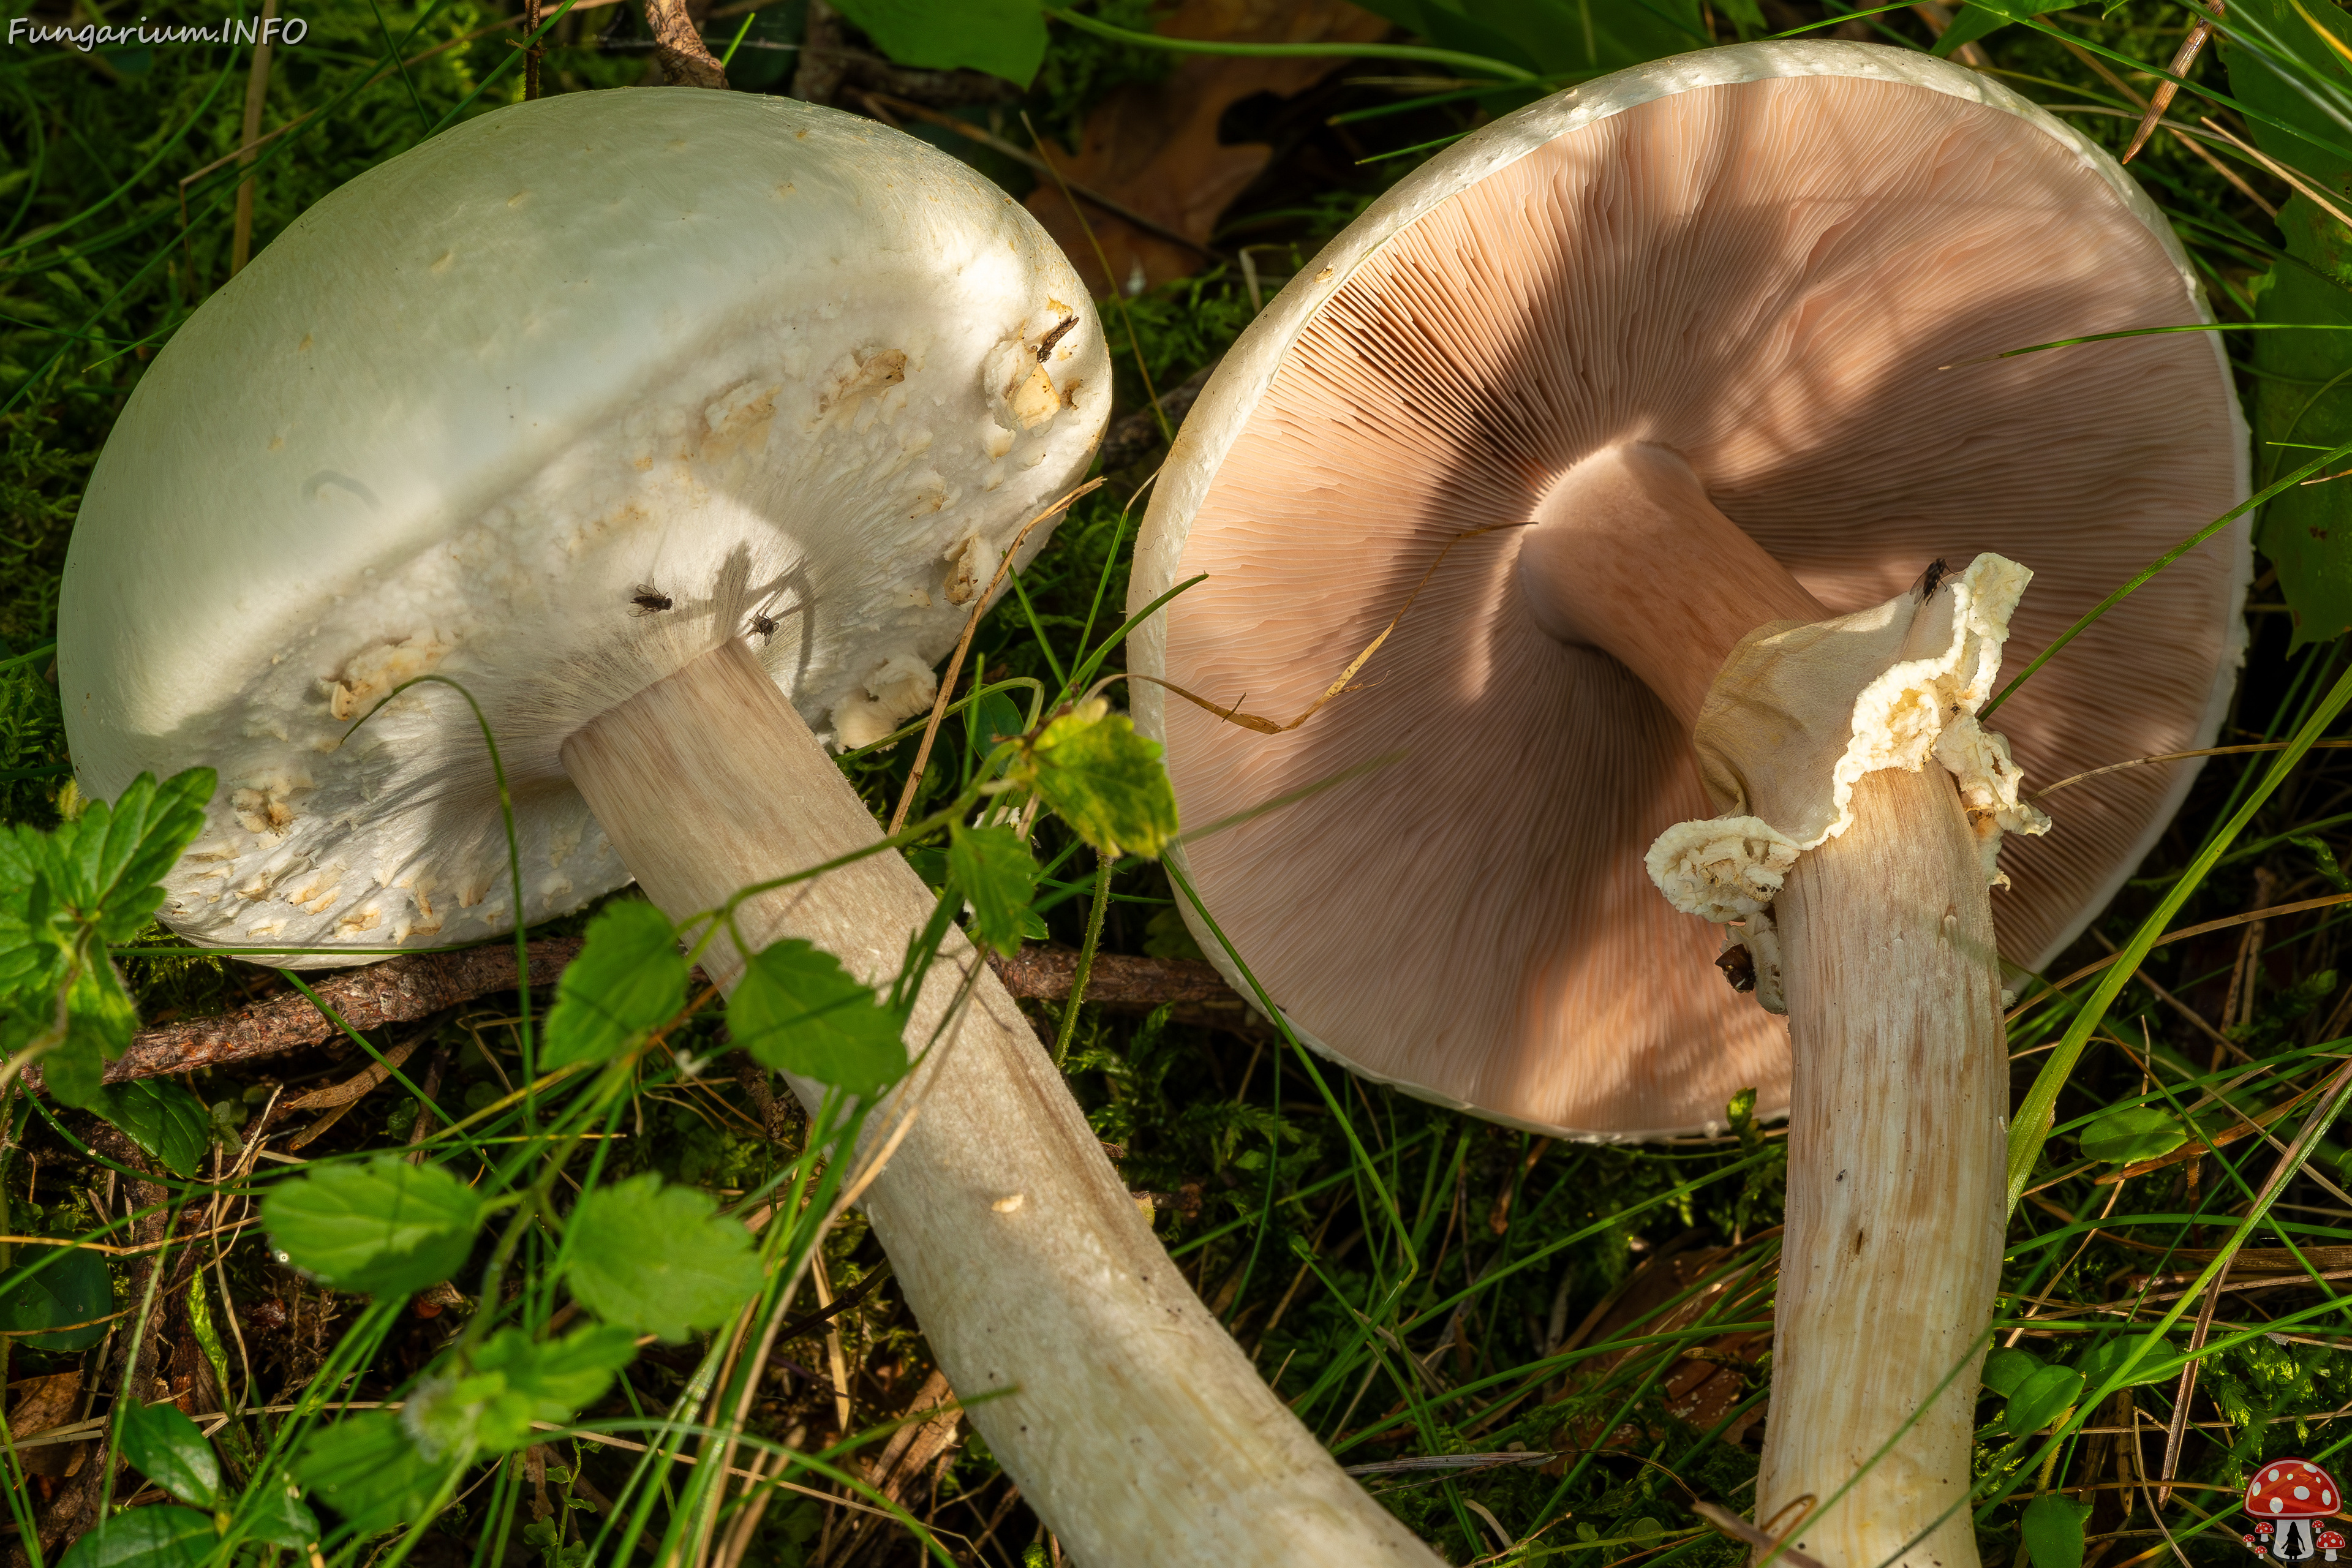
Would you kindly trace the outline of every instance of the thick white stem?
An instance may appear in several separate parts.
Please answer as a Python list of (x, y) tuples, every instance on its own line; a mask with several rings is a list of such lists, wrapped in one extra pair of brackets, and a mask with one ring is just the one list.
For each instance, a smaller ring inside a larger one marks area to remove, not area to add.
[[(980, 979), (950, 1040), (905, 1089), (921, 1109), (864, 1205), (942, 1369), (961, 1398), (1017, 1391), (971, 1406), (971, 1418), (1073, 1559), (1087, 1568), (1259, 1564), (1271, 1568), (1430, 1568), (1439, 1561), (1349, 1479), (1264, 1384), (1150, 1234), (1025, 1018), (959, 932), (926, 979), (907, 1035), (912, 1047), (926, 1042), (976, 965)], [(564, 744), (565, 766), (649, 898), (676, 919), (716, 905), (738, 889), (876, 842), (877, 826), (829, 757), (745, 649), (731, 644), (606, 712)], [(871, 984), (894, 976), (934, 900), (900, 856), (890, 852), (746, 903), (737, 921), (755, 948), (791, 935), (812, 941)], [(703, 962), (728, 986), (741, 961), (722, 936)], [(896, 1119), (887, 1106), (868, 1133), (868, 1150)], [(794, 1083), (804, 1102), (814, 1104), (815, 1086)]]
[(1856, 784), (1852, 826), (1800, 858), (1776, 900), (1794, 1058), (1787, 1207), (1758, 1519), (1779, 1534), (1800, 1516), (1790, 1506), (1808, 1493), (1821, 1505), (1870, 1465), (1847, 1496), (1808, 1519), (1792, 1543), (1831, 1568), (1975, 1568), (1978, 1557), (1967, 1494), (1979, 1373), (2001, 1255), (2008, 1072), (1990, 904), (1975, 843), (1950, 776), (1932, 764), (1921, 773), (1875, 772)]

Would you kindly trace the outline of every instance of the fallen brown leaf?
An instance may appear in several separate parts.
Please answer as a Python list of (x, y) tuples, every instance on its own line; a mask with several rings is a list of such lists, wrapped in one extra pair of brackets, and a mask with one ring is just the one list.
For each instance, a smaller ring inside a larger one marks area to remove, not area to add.
[[(1075, 154), (1048, 142), (1043, 148), (1064, 178), (1097, 190), (1159, 224), (1207, 244), (1225, 209), (1258, 176), (1273, 153), (1264, 143), (1223, 144), (1217, 138), (1220, 120), (1232, 105), (1264, 92), (1288, 98), (1313, 85), (1339, 64), (1339, 58), (1190, 56), (1160, 82), (1122, 86), (1090, 112)], [(1097, 297), (1110, 292), (1114, 281), (1130, 293), (1192, 273), (1202, 265), (1202, 254), (1097, 211), (1086, 214), (1111, 268), (1108, 277), (1064, 193), (1049, 178), (1034, 189), (1026, 205), (1069, 256)], [(1164, 36), (1208, 40), (1291, 43), (1379, 41), (1390, 24), (1342, 0), (1184, 0), (1156, 29)]]

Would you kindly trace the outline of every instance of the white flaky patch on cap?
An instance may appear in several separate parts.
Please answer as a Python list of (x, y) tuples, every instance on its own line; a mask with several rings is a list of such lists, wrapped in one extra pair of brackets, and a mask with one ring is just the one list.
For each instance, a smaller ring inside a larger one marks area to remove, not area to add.
[[(2046, 833), (2049, 818), (2020, 797), (2022, 776), (2002, 736), (1981, 727), (1975, 716), (1992, 693), (2011, 614), (2032, 573), (1989, 552), (1923, 597), (1915, 590), (1864, 611), (1818, 623), (1771, 623), (1741, 639), (1715, 679), (1695, 730), (1703, 781), (1722, 816), (1672, 826), (1655, 841), (1646, 860), (1654, 880), (1675, 908), (1723, 924), (1748, 915), (1738, 900), (1767, 887), (1776, 893), (1797, 854), (1840, 835), (1851, 825), (1853, 784), (1865, 773), (1892, 768), (1917, 772), (1931, 757), (1953, 774), (1975, 833), (1989, 884), (2004, 885), (1996, 860), (2002, 833)], [(1778, 993), (1777, 942), (1769, 974), (1761, 943), (1742, 940), (1757, 960), (1759, 1000)], [(1769, 893), (1755, 910), (1769, 913)]]

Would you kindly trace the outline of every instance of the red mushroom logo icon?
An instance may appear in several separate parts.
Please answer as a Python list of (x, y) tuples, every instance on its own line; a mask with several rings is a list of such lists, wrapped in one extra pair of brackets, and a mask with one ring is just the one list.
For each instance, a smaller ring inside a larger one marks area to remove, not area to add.
[(2264, 1464), (2249, 1483), (2244, 1501), (2245, 1511), (2256, 1521), (2273, 1525), (2266, 1553), (2281, 1563), (2307, 1563), (2325, 1552), (2329, 1561), (2343, 1548), (2343, 1535), (2332, 1530), (2320, 1534), (2313, 1522), (2336, 1513), (2342, 1506), (2341, 1489), (2327, 1473), (2307, 1460), (2289, 1458)]

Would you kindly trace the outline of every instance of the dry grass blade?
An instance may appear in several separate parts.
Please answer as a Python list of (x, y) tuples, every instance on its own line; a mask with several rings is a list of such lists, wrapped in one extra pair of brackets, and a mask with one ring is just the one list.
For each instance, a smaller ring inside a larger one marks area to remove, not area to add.
[[(1786, 1536), (1775, 1538), (1733, 1511), (1709, 1501), (1695, 1500), (1687, 1504), (1691, 1510), (1717, 1530), (1795, 1568), (1825, 1568), (1817, 1559), (1785, 1544)], [(1797, 1525), (1790, 1526), (1790, 1535), (1802, 1524), (1801, 1516)]]
[[(2132, 759), (2070, 775), (2026, 797), (2035, 803), (2073, 785), (2105, 774), (2148, 764), (2215, 756), (2263, 753), (2284, 750), (2292, 742), (2273, 742), (2205, 748), (2153, 754)], [(2352, 749), (2352, 740), (2320, 740), (2312, 743), (2310, 750)]]
[[(2120, 162), (2127, 163), (2140, 152), (2177, 95), (2180, 84), (2176, 80), (2165, 80), (2158, 85), (2151, 95), (2147, 111), (2136, 131)], [(2192, 26), (2167, 68), (2172, 78), (2184, 77), (2214, 31), (2210, 21), (2200, 19)], [(2212, 0), (2213, 10), (2217, 16), (2224, 11), (2222, 0)]]
[(2323, 209), (2338, 223), (2352, 227), (2352, 220), (2321, 191), (2303, 176), (2229, 132), (2209, 117), (2201, 117), (2201, 122), (2212, 132), (2251, 158)]
[[(2254, 921), (2352, 902), (2352, 893), (2338, 893), (2257, 910), (2162, 933), (2150, 944), (2152, 948)], [(2064, 992), (2065, 987), (2111, 966), (2116, 954), (2085, 965), (2052, 984), (2049, 989), (2021, 1002), (2003, 1016), (2005, 1023), (2014, 1023), (2024, 1012)]]

